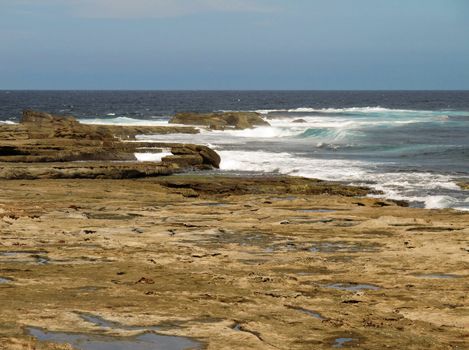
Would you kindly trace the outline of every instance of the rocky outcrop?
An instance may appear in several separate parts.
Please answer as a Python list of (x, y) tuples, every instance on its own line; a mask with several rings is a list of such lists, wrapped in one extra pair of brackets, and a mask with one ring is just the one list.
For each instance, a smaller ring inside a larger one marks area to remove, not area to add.
[(196, 155), (200, 157), (201, 161), (199, 165), (203, 167), (209, 166), (218, 168), (220, 163), (220, 157), (216, 152), (205, 146), (188, 144), (168, 143), (126, 142), (115, 141), (103, 142), (87, 140), (35, 140), (33, 143), (17, 144), (0, 143), (0, 162), (11, 163), (38, 163), (43, 162), (47, 163), (56, 162), (87, 161), (136, 161), (135, 153), (160, 153), (164, 151), (169, 151), (176, 157), (191, 155)]
[[(219, 168), (220, 158), (217, 153), (205, 146), (170, 143), (125, 142), (121, 139), (132, 139), (138, 134), (152, 134), (186, 132), (191, 133), (199, 132), (193, 127), (158, 127), (98, 125), (87, 125), (79, 123), (75, 118), (67, 116), (58, 116), (45, 113), (28, 110), (23, 113), (20, 125), (0, 125), (0, 178), (8, 179), (67, 178), (110, 178), (114, 179), (166, 175), (191, 169), (202, 169)], [(163, 157), (160, 162), (136, 162), (135, 153), (159, 153), (161, 152), (172, 152), (171, 156)], [(69, 162), (80, 162), (79, 166)]]
[(179, 113), (172, 117), (169, 123), (173, 124), (196, 125), (209, 127), (210, 129), (221, 130), (226, 128), (243, 129), (252, 128), (258, 126), (269, 126), (270, 124), (261, 117), (260, 114), (252, 112), (225, 112), (221, 113)]
[(146, 126), (130, 126), (108, 125), (94, 125), (82, 124), (73, 117), (52, 115), (48, 113), (40, 112), (29, 110), (25, 110), (19, 124), (26, 129), (30, 139), (48, 139), (55, 138), (74, 139), (97, 140), (135, 139), (135, 135), (182, 133), (194, 134), (199, 132), (196, 128), (190, 127), (184, 127)]
[(199, 176), (195, 176), (187, 175), (188, 176), (167, 177), (156, 180), (162, 185), (169, 188), (191, 190), (199, 194), (225, 196), (251, 194), (263, 194), (267, 193), (281, 195), (287, 194), (292, 195), (302, 194), (305, 195), (336, 195), (348, 197), (363, 196), (370, 194), (377, 194), (377, 192), (365, 187), (346, 186), (340, 183), (327, 182), (319, 180), (296, 177), (274, 176), (263, 176), (250, 178), (242, 177)]
[(172, 148), (171, 152), (176, 156), (185, 155), (199, 155), (203, 160), (204, 164), (212, 165), (217, 168), (219, 167), (221, 160), (220, 156), (214, 151), (208, 147), (204, 146), (196, 145), (182, 145), (178, 147), (178, 146)]
[(469, 181), (462, 181), (457, 184), (461, 187), (461, 188), (465, 190), (469, 190)]
[(54, 164), (36, 163), (27, 165), (7, 166), (0, 167), (0, 179), (14, 180), (17, 179), (28, 179), (32, 180), (39, 179), (127, 179), (169, 175), (176, 173), (181, 169), (177, 164), (168, 163), (166, 164), (154, 164), (134, 162), (126, 163), (91, 163), (86, 162), (78, 164), (66, 163)]

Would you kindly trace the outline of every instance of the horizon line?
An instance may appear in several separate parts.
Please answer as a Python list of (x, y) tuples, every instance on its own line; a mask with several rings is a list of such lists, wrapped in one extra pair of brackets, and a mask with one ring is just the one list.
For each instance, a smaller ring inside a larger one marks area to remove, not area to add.
[(8, 89), (0, 88), (0, 92), (86, 92), (84, 91), (91, 92), (469, 92), (469, 89), (84, 89), (80, 88), (76, 89)]

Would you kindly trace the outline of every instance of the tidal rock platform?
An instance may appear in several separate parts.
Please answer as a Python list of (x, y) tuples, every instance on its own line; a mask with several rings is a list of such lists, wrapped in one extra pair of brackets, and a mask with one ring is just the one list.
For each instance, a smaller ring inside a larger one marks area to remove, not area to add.
[[(135, 179), (78, 179), (0, 180), (0, 302), (0, 350), (42, 350), (101, 349), (295, 349), (299, 350), (344, 348), (373, 349), (465, 349), (469, 335), (468, 298), (468, 254), (469, 214), (454, 211), (406, 208), (382, 199), (363, 197), (366, 191), (312, 180), (279, 176), (237, 177), (192, 174)], [(165, 340), (171, 340), (176, 347), (165, 347)]]

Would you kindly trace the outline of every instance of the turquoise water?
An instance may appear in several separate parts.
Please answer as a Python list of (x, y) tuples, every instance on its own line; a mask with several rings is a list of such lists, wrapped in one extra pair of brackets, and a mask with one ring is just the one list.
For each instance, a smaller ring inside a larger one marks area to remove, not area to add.
[(412, 205), (431, 209), (446, 208), (456, 208), (460, 210), (469, 210), (469, 193), (458, 186), (459, 182), (469, 179), (469, 111), (439, 110), (435, 111), (390, 109), (378, 107), (326, 109), (301, 108), (288, 110), (261, 110), (262, 116), (272, 125), (249, 130), (205, 131), (198, 135), (180, 135), (143, 137), (150, 140), (204, 143), (215, 148), (222, 156), (221, 169), (228, 172), (252, 171), (257, 172), (272, 172), (338, 181), (359, 185), (366, 185), (383, 192), (387, 198), (410, 201)]
[[(151, 140), (185, 142), (206, 144), (216, 149), (222, 157), (221, 171), (228, 173), (255, 172), (259, 173), (270, 172), (310, 177), (368, 186), (384, 192), (386, 197), (411, 201), (412, 205), (430, 208), (455, 208), (469, 211), (469, 192), (461, 189), (457, 184), (462, 180), (469, 181), (469, 91), (463, 91), (204, 91), (12, 91), (0, 91), (0, 121), (11, 123), (17, 121), (23, 108), (33, 108), (50, 112), (74, 115), (84, 122), (141, 125), (166, 125), (170, 116), (179, 111), (212, 111), (227, 110), (258, 111), (272, 126), (249, 130), (205, 131), (198, 135), (156, 135), (143, 138)], [(303, 119), (304, 123), (293, 123), (298, 119)]]

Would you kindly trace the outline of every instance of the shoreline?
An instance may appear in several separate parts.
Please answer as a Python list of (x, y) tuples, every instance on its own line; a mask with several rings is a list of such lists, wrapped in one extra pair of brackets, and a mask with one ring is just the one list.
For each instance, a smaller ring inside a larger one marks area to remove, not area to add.
[[(166, 341), (174, 345), (168, 349), (328, 349), (336, 347), (419, 349), (462, 348), (469, 337), (468, 296), (469, 212), (407, 208), (403, 202), (369, 197), (370, 189), (331, 182), (283, 175), (239, 176), (205, 173), (184, 173), (191, 169), (215, 169), (221, 161), (215, 152), (204, 146), (161, 143), (153, 146), (172, 150), (159, 163), (131, 161), (135, 147), (148, 148), (145, 143), (127, 144), (115, 139), (106, 128), (77, 125), (74, 121), (43, 114), (32, 125), (20, 126), (1, 147), (3, 160), (1, 174), (9, 171), (13, 176), (0, 178), (0, 302), (2, 314), (0, 321), (0, 350), (65, 350), (103, 343), (135, 349), (142, 345), (157, 347)], [(103, 150), (98, 158), (77, 164), (66, 160), (81, 159), (96, 149)], [(127, 159), (125, 170), (120, 173), (119, 164), (109, 159)], [(82, 140), (83, 134), (97, 139)], [(246, 121), (235, 122), (244, 127)]]
[[(243, 124), (228, 120), (231, 113), (235, 119), (255, 117), (255, 113), (233, 112), (223, 113), (177, 113), (172, 120), (168, 115), (166, 124), (158, 123), (154, 132), (161, 133), (159, 137), (147, 135), (130, 142), (145, 142), (148, 146), (143, 154), (137, 153), (126, 156), (132, 159), (135, 155), (141, 161), (156, 161), (160, 159), (158, 154), (151, 155), (151, 147), (157, 143), (174, 141), (208, 145), (216, 148), (222, 157), (221, 169), (236, 172), (238, 168), (269, 173), (276, 170), (280, 173), (304, 176), (310, 178), (319, 178), (325, 181), (338, 181), (353, 185), (364, 185), (385, 192), (384, 198), (408, 201), (411, 206), (432, 209), (452, 208), (463, 211), (467, 210), (467, 193), (459, 183), (468, 177), (462, 172), (460, 176), (453, 171), (425, 169), (404, 171), (408, 164), (399, 169), (385, 162), (375, 165), (379, 168), (375, 172), (373, 162), (354, 160), (336, 161), (334, 155), (322, 157), (310, 156), (287, 151), (279, 154), (277, 159), (275, 152), (269, 152), (268, 142), (272, 142), (272, 135), (279, 133), (281, 128), (296, 130), (294, 134), (306, 129), (313, 130), (316, 125), (309, 119), (298, 119), (301, 123), (274, 122), (271, 118), (260, 115), (266, 121), (272, 122), (271, 126), (261, 126), (255, 131), (249, 128), (243, 131)], [(132, 130), (136, 128), (149, 132), (152, 127), (140, 125), (109, 125), (104, 124), (105, 118), (98, 124), (90, 124), (95, 127), (103, 126), (111, 130)], [(265, 136), (268, 135), (266, 146), (258, 151), (251, 145), (257, 132)], [(225, 146), (224, 133), (229, 140), (240, 145), (235, 147)], [(202, 124), (196, 130), (193, 125), (198, 118)], [(183, 124), (168, 124), (175, 121), (185, 123)], [(464, 165), (454, 164), (454, 166), (463, 169)], [(241, 146), (246, 138), (246, 147)], [(224, 126), (227, 120), (232, 124)], [(296, 138), (292, 138), (292, 142), (298, 142)], [(380, 109), (366, 107), (371, 110)], [(345, 170), (337, 172), (337, 168)], [(298, 151), (299, 147), (293, 147)], [(258, 161), (248, 161), (253, 159)]]

